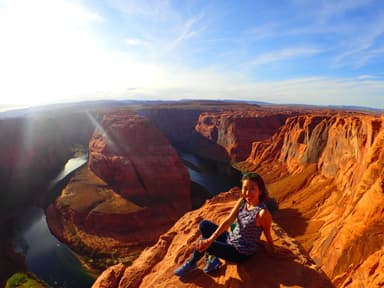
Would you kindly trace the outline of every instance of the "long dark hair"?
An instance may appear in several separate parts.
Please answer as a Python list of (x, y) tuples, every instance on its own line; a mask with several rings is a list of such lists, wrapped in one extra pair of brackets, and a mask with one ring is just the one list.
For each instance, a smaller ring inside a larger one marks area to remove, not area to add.
[(248, 179), (257, 183), (260, 192), (259, 197), (259, 201), (262, 202), (268, 200), (268, 192), (265, 185), (264, 181), (261, 176), (257, 173), (253, 172), (244, 172), (241, 181)]

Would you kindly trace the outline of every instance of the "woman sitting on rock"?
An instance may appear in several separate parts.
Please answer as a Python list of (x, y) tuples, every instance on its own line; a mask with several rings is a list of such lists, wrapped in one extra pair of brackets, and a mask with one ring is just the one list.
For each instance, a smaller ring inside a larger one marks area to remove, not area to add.
[(191, 258), (174, 272), (177, 276), (182, 277), (197, 267), (196, 262), (206, 254), (206, 264), (203, 271), (209, 273), (216, 270), (222, 266), (219, 258), (235, 262), (242, 262), (261, 249), (260, 236), (263, 231), (272, 251), (274, 251), (274, 244), (271, 235), (271, 228), (272, 218), (270, 213), (264, 203), (268, 194), (263, 179), (256, 173), (244, 173), (242, 179), (241, 198), (237, 201), (235, 206), (225, 220), (218, 226), (210, 221), (204, 220), (200, 222), (199, 227), (202, 237), (197, 242)]

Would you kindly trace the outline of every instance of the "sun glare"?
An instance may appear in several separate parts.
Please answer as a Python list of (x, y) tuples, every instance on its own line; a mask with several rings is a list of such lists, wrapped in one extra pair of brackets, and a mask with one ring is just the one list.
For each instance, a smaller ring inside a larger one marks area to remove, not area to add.
[[(221, 8), (216, 10), (204, 5), (191, 5), (191, 9), (165, 1), (128, 1), (18, 0), (0, 0), (0, 112), (11, 106), (35, 106), (43, 104), (105, 99), (152, 99), (172, 100), (189, 98), (258, 100), (279, 103), (296, 103), (325, 105), (334, 104), (372, 106), (382, 105), (383, 77), (380, 73), (381, 33), (370, 27), (380, 27), (381, 18), (377, 15), (365, 24), (359, 25), (353, 21), (360, 12), (364, 18), (368, 16), (368, 9), (361, 11), (356, 8), (366, 6), (362, 1), (344, 11), (338, 4), (333, 12), (341, 16), (349, 9), (356, 12), (340, 20), (342, 25), (335, 30), (332, 16), (324, 18), (325, 23), (310, 20), (305, 13), (289, 25), (272, 14), (270, 21), (263, 23), (263, 19), (248, 19), (248, 5), (258, 5), (256, 1), (245, 1), (240, 4), (220, 5), (220, 1), (211, 6)], [(296, 4), (317, 12), (317, 7), (332, 7), (319, 1), (308, 4), (287, 1), (286, 8), (295, 10)], [(321, 35), (341, 36), (333, 49), (328, 49), (330, 38)], [(234, 11), (246, 12), (240, 26), (237, 18), (240, 14)], [(268, 7), (282, 11), (271, 2)], [(302, 21), (310, 26), (301, 27)], [(356, 33), (362, 37), (350, 37)], [(221, 9), (229, 9), (225, 14)]]
[(84, 10), (75, 4), (62, 1), (50, 1), (8, 1), (5, 9), (0, 9), (0, 33), (3, 43), (0, 48), (0, 76), (2, 80), (0, 91), (3, 103), (15, 105), (37, 105), (72, 100), (85, 95), (119, 92), (131, 87), (140, 87), (157, 77), (150, 76), (159, 72), (154, 65), (146, 66), (138, 63), (125, 54), (121, 53), (104, 51), (98, 48), (97, 38), (93, 35), (89, 24), (93, 21), (104, 21), (101, 17)]

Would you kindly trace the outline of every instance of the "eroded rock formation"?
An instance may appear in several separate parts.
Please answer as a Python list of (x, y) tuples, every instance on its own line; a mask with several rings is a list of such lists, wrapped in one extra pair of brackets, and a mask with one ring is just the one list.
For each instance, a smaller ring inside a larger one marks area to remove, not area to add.
[(118, 193), (127, 198), (149, 206), (164, 203), (172, 207), (178, 207), (181, 214), (190, 209), (189, 194), (189, 176), (175, 149), (171, 146), (166, 138), (153, 122), (136, 114), (129, 114), (124, 111), (104, 116), (101, 128), (96, 130), (89, 144), (89, 168), (98, 176), (114, 187)]
[(234, 111), (205, 112), (200, 114), (195, 129), (201, 135), (224, 148), (227, 152), (230, 158), (236, 162), (245, 160), (249, 155), (251, 151), (252, 143), (259, 140), (269, 139), (275, 132), (279, 128), (283, 125), (287, 117), (296, 112), (290, 111), (283, 112), (277, 111), (269, 111), (265, 109), (243, 110), (238, 109)]
[[(256, 169), (271, 179), (276, 179), (276, 171), (284, 171), (283, 175), (290, 175), (273, 184), (273, 194), (279, 202), (284, 216), (280, 221), (290, 234), (295, 236), (309, 252), (312, 257), (334, 281), (347, 287), (365, 287), (369, 281), (383, 285), (383, 272), (380, 257), (383, 251), (384, 237), (384, 195), (383, 191), (384, 175), (384, 157), (383, 151), (384, 138), (383, 117), (353, 113), (333, 113), (327, 114), (300, 116), (288, 119), (285, 126), (268, 141), (254, 143), (252, 152), (247, 161)], [(371, 275), (371, 280), (367, 280), (367, 276), (359, 278), (355, 273)], [(297, 223), (303, 223), (300, 230)], [(370, 271), (363, 271), (364, 267)]]
[[(219, 219), (224, 214), (216, 214), (221, 205), (227, 205), (225, 199), (217, 197), (209, 203), (212, 214), (195, 211), (184, 216), (174, 227), (161, 237), (157, 244), (143, 252), (131, 267), (115, 266), (121, 276), (118, 286), (105, 287), (147, 287), (151, 284), (160, 287), (251, 287), (252, 275), (257, 275), (263, 279), (265, 287), (273, 287), (277, 285), (307, 287), (325, 287), (334, 285), (338, 287), (382, 287), (384, 283), (383, 256), (384, 250), (384, 195), (383, 190), (384, 172), (384, 140), (383, 117), (361, 113), (325, 110), (321, 111), (303, 111), (287, 120), (270, 138), (253, 142), (251, 152), (246, 160), (236, 165), (243, 170), (258, 171), (267, 180), (270, 193), (278, 201), (280, 209), (273, 219), (291, 236), (296, 239), (314, 261), (317, 271), (323, 270), (332, 282), (326, 281), (321, 284), (300, 278), (304, 273), (290, 270), (279, 261), (273, 263), (273, 275), (266, 274), (266, 280), (258, 274), (259, 269), (264, 273), (263, 266), (254, 259), (251, 266), (233, 266), (228, 263), (224, 270), (216, 277), (196, 274), (186, 283), (172, 276), (173, 269), (188, 257), (193, 242), (198, 236), (193, 228), (203, 218)], [(219, 113), (202, 113), (197, 128), (200, 134), (214, 142), (219, 143), (219, 129), (223, 116)], [(282, 264), (291, 275), (295, 275), (295, 280), (287, 280), (285, 274), (275, 273), (280, 270)], [(107, 270), (95, 284), (96, 288), (105, 277), (111, 277)], [(280, 245), (284, 245), (278, 233), (274, 224), (275, 237)], [(300, 269), (308, 269), (305, 265), (300, 265)], [(221, 142), (226, 149), (231, 146)], [(185, 225), (189, 227), (187, 231), (182, 230)], [(237, 125), (235, 129), (241, 129), (242, 125)], [(263, 257), (263, 263), (269, 262)], [(238, 131), (231, 134), (242, 134)], [(279, 274), (283, 278), (275, 278)]]
[(14, 212), (14, 208), (29, 205), (39, 205), (43, 206), (47, 205), (46, 192), (51, 180), (59, 173), (65, 163), (74, 153), (74, 145), (87, 145), (94, 128), (91, 118), (96, 115), (79, 110), (73, 111), (64, 111), (59, 108), (38, 113), (32, 113), (22, 116), (15, 112), (13, 116), (0, 119), (0, 184), (1, 188), (0, 201), (0, 283), (18, 269), (23, 271), (25, 268), (23, 263), (24, 257), (13, 252), (12, 247), (8, 240), (13, 224), (9, 214)]
[[(263, 255), (240, 267), (228, 263), (220, 273), (211, 277), (198, 273), (192, 282), (183, 282), (172, 276), (173, 269), (185, 260), (191, 249), (191, 244), (197, 236), (194, 228), (203, 217), (218, 221), (230, 207), (233, 196), (209, 200), (204, 209), (189, 213), (159, 239), (156, 245), (146, 251), (128, 268), (121, 264), (112, 268), (101, 277), (104, 287), (135, 287), (158, 284), (163, 287), (251, 287), (258, 277), (266, 287), (281, 285), (305, 287), (327, 287), (331, 282), (321, 273), (321, 268), (337, 287), (383, 287), (384, 199), (384, 161), (383, 148), (384, 140), (383, 117), (353, 112), (283, 109), (238, 107), (232, 109), (225, 105), (219, 108), (217, 103), (208, 108), (199, 104), (185, 109), (176, 105), (171, 109), (137, 109), (138, 115), (126, 111), (106, 117), (90, 142), (90, 169), (84, 168), (72, 179), (54, 205), (49, 208), (47, 218), (53, 232), (63, 241), (90, 256), (89, 260), (94, 262), (99, 256), (109, 255), (116, 262), (128, 263), (136, 256), (134, 252), (154, 242), (190, 207), (189, 182), (187, 173), (167, 139), (171, 139), (172, 144), (183, 145), (214, 161), (246, 160), (236, 164), (243, 170), (257, 171), (268, 181), (271, 195), (279, 202), (280, 210), (274, 217), (274, 236), (280, 245), (287, 245), (296, 254), (296, 260), (281, 262)], [(17, 179), (34, 180), (30, 170), (51, 174), (69, 157), (66, 149), (86, 135), (86, 129), (75, 119), (58, 118), (56, 114), (51, 120), (20, 121), (17, 125), (0, 126), (2, 134), (0, 159), (2, 180), (8, 180), (10, 176), (18, 175)], [(299, 252), (301, 244), (317, 265), (311, 264), (304, 252)], [(278, 225), (299, 241), (299, 245), (286, 235)], [(265, 267), (271, 267), (265, 278), (260, 272)], [(15, 181), (22, 186), (33, 182)], [(23, 165), (14, 166), (21, 158)], [(9, 168), (21, 169), (19, 174)]]
[(207, 110), (216, 110), (221, 109), (220, 106), (198, 105), (177, 106), (173, 105), (162, 107), (163, 108), (153, 107), (141, 110), (139, 113), (152, 120), (166, 136), (172, 144), (178, 147), (179, 149), (188, 151), (203, 158), (212, 160), (218, 162), (228, 163), (229, 158), (225, 149), (221, 146), (201, 135), (194, 129), (200, 114), (205, 112)]
[(58, 238), (67, 243), (76, 250), (88, 255), (93, 254), (110, 255), (125, 262), (137, 254), (139, 250), (155, 241), (160, 234), (165, 232), (178, 218), (191, 208), (189, 174), (179, 158), (176, 151), (152, 121), (129, 111), (122, 111), (107, 114), (94, 133), (89, 143), (89, 161), (88, 166), (79, 171), (56, 200), (55, 205), (51, 205), (48, 210), (48, 223), (52, 231)]
[[(291, 238), (277, 225), (273, 224), (273, 237), (278, 245), (289, 249), (292, 253), (292, 257), (281, 259), (275, 258), (265, 252), (261, 252), (253, 257), (250, 261), (238, 265), (228, 262), (217, 272), (211, 275), (205, 274), (200, 270), (194, 271), (190, 277), (181, 279), (172, 274), (174, 270), (190, 257), (193, 244), (198, 238), (198, 223), (203, 219), (208, 219), (212, 221), (220, 221), (229, 213), (239, 195), (239, 189), (233, 189), (229, 192), (223, 193), (207, 201), (205, 205), (199, 209), (186, 214), (166, 233), (162, 235), (154, 246), (145, 250), (135, 262), (129, 267), (119, 264), (110, 268), (103, 273), (94, 284), (93, 288), (107, 287), (112, 288), (163, 287), (229, 287), (233, 288), (240, 287), (319, 287), (332, 287), (331, 282), (321, 270), (311, 260), (305, 253), (297, 242)], [(199, 264), (200, 269), (204, 266), (203, 259)]]

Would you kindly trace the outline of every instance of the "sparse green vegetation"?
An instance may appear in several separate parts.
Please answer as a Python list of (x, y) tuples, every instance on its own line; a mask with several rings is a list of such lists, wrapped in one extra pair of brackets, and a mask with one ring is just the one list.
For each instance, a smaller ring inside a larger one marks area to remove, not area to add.
[(36, 278), (28, 273), (29, 274), (27, 274), (19, 272), (12, 275), (8, 280), (6, 284), (5, 288), (17, 288), (15, 287), (22, 288), (45, 288), (50, 287), (44, 283), (40, 280), (34, 279)]

